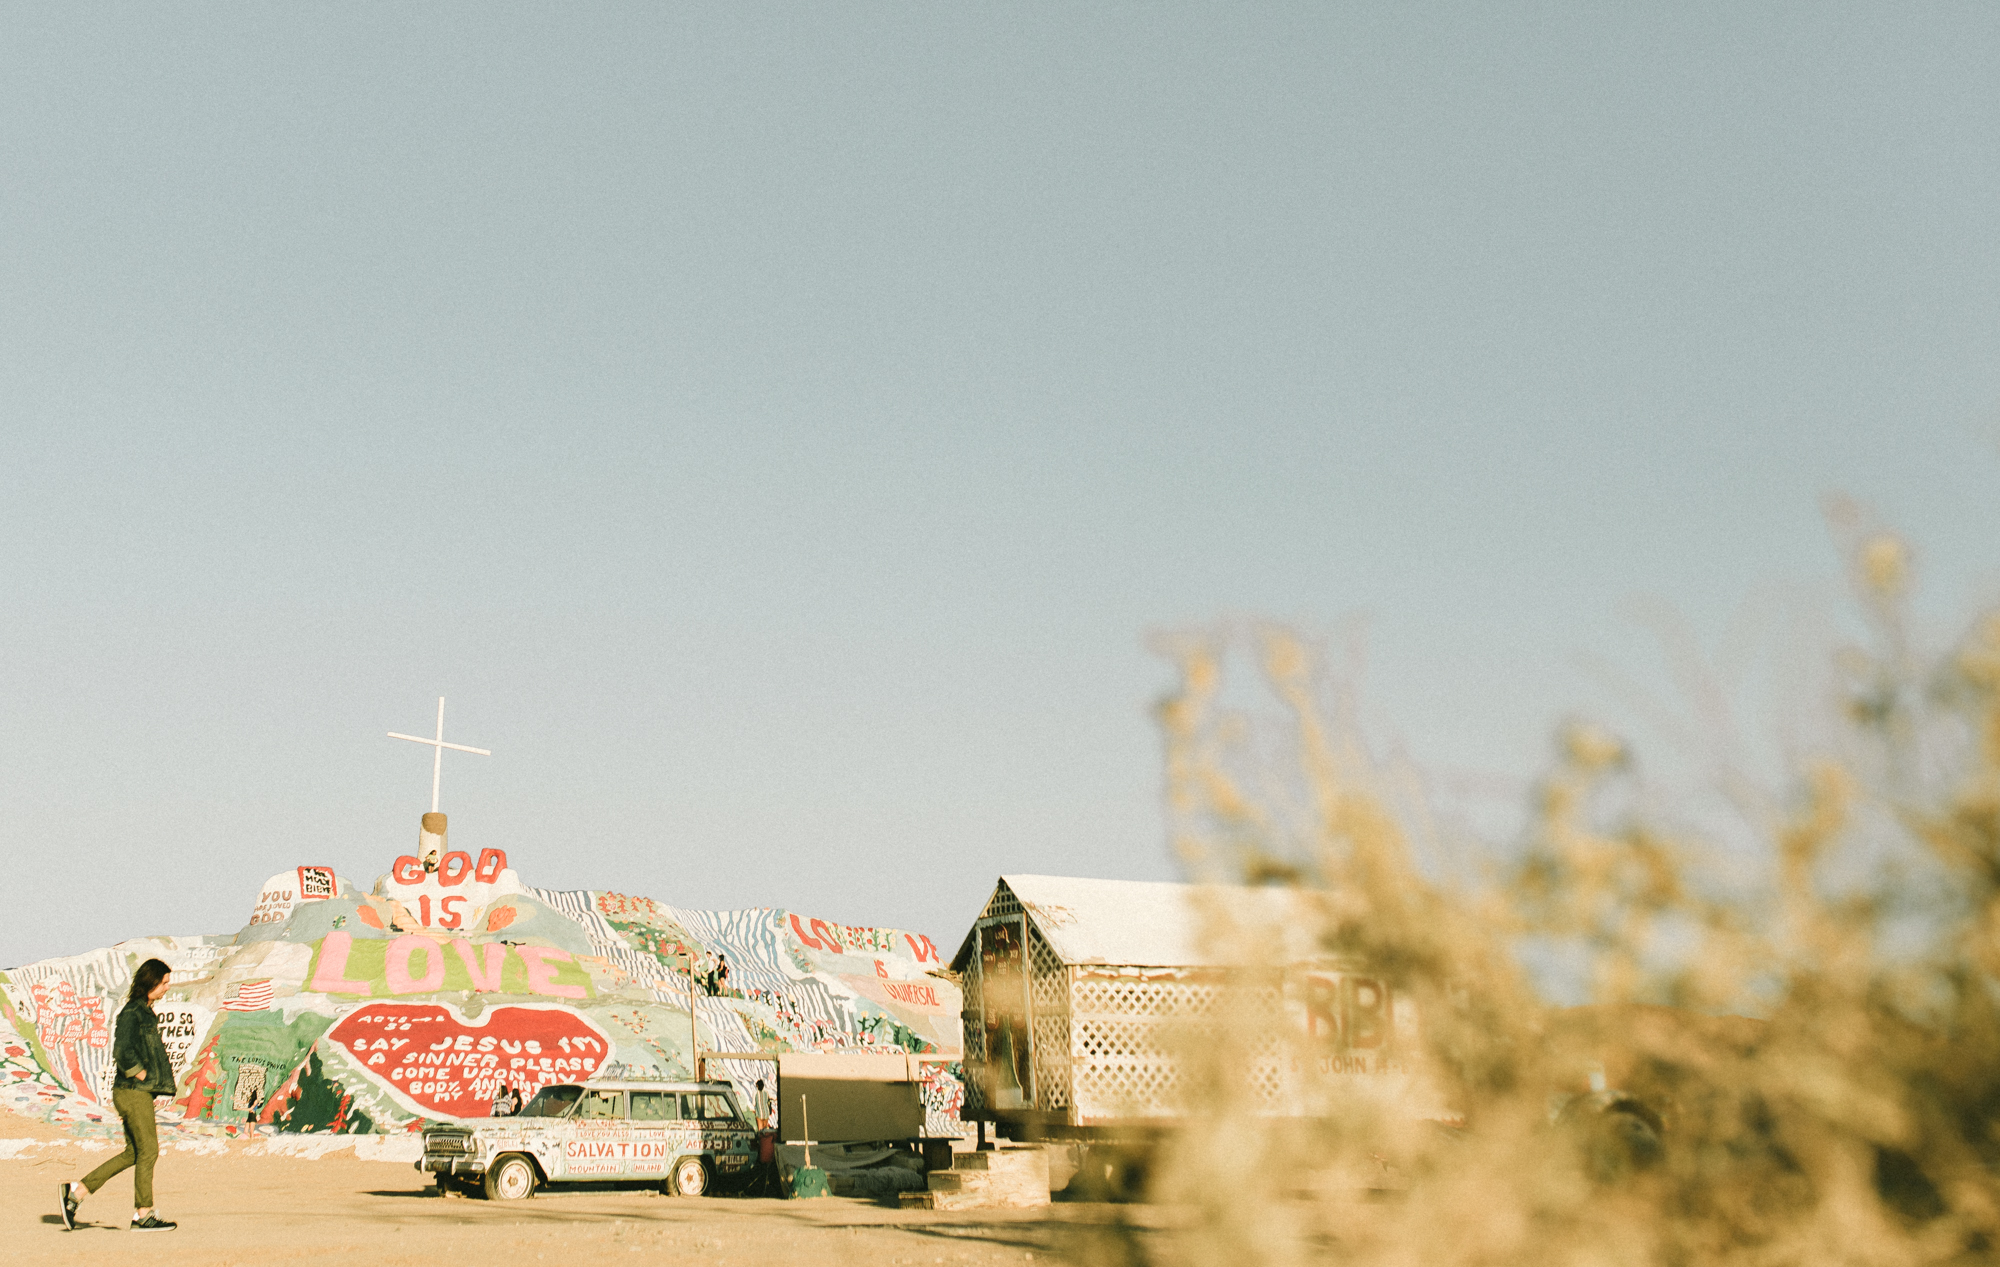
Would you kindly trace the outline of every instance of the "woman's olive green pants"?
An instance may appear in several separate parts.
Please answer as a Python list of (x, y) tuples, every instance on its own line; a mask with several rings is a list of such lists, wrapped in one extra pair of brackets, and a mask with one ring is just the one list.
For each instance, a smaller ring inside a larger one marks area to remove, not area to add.
[(152, 1092), (135, 1089), (118, 1089), (113, 1092), (113, 1104), (123, 1122), (126, 1146), (123, 1152), (107, 1160), (84, 1178), (83, 1182), (88, 1191), (95, 1193), (111, 1178), (129, 1167), (135, 1168), (134, 1185), (134, 1209), (145, 1209), (153, 1206), (153, 1176), (158, 1153), (157, 1133)]

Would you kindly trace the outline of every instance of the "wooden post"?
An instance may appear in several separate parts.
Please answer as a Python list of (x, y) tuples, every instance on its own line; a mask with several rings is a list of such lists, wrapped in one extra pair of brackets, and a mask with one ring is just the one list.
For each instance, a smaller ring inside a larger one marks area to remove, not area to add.
[(689, 981), (690, 1043), (690, 1056), (694, 1080), (701, 1081), (703, 1073), (703, 1062), (699, 1047), (698, 1028), (696, 1013), (696, 997), (695, 964), (692, 949), (688, 948), (686, 956)]
[(810, 1150), (812, 1143), (807, 1106), (807, 1098), (805, 1093), (801, 1093), (801, 1121), (803, 1137), (804, 1155), (805, 1166), (810, 1168), (812, 1164)]
[(794, 1172), (792, 1195), (797, 1198), (832, 1196), (825, 1173), (812, 1166), (810, 1150), (815, 1141), (811, 1139), (806, 1095), (801, 1092), (801, 1127), (804, 1138), (785, 1142), (791, 1146), (802, 1146), (804, 1150), (804, 1164)]

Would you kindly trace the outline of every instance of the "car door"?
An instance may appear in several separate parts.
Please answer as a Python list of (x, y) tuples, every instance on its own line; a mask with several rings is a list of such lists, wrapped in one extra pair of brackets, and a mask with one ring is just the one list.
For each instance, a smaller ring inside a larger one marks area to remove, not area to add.
[(675, 1095), (678, 1106), (678, 1119), (673, 1136), (672, 1146), (675, 1156), (698, 1155), (703, 1151), (703, 1123), (700, 1117), (701, 1107), (699, 1093), (682, 1091)]
[(625, 1091), (586, 1087), (568, 1118), (572, 1130), (564, 1144), (564, 1178), (614, 1179), (625, 1176), (628, 1161), (630, 1124), (626, 1116)]
[(724, 1174), (741, 1174), (754, 1164), (758, 1153), (757, 1139), (759, 1130), (754, 1118), (743, 1103), (737, 1101), (733, 1093), (725, 1093), (732, 1117), (728, 1130), (729, 1146), (732, 1151), (729, 1156), (718, 1156), (718, 1165)]
[(702, 1149), (718, 1160), (726, 1155), (741, 1153), (750, 1137), (750, 1127), (743, 1119), (732, 1095), (726, 1092), (706, 1091), (686, 1097), (695, 1104), (693, 1115), (699, 1117), (702, 1130)]
[(630, 1175), (636, 1178), (664, 1177), (674, 1157), (678, 1155), (676, 1136), (679, 1130), (681, 1112), (678, 1092), (634, 1089), (630, 1094)]

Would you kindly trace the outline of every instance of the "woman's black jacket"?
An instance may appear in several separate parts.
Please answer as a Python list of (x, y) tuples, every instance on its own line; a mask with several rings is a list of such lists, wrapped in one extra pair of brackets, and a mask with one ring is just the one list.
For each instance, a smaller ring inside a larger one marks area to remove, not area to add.
[(157, 1017), (149, 1003), (143, 1000), (132, 1000), (127, 1003), (117, 1016), (112, 1050), (116, 1071), (113, 1083), (113, 1090), (135, 1089), (147, 1091), (155, 1095), (172, 1095), (175, 1091), (175, 1082), (169, 1058), (159, 1030)]

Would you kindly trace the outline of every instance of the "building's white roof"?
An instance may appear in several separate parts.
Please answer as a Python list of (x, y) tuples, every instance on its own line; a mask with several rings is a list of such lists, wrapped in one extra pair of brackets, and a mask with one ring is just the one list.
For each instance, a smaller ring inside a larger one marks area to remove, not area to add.
[(1325, 923), (1316, 910), (1312, 891), (1027, 875), (1001, 876), (1059, 956), (1065, 963), (1149, 967), (1295, 964), (1326, 955), (1316, 936)]

